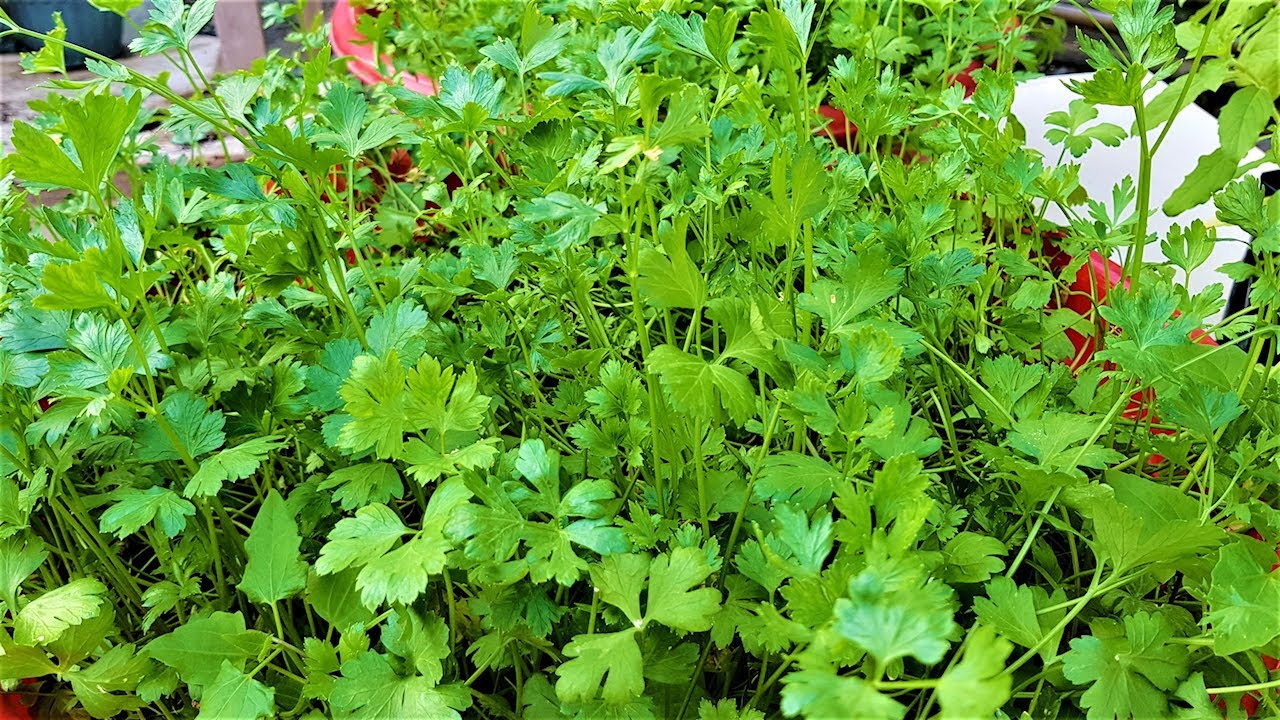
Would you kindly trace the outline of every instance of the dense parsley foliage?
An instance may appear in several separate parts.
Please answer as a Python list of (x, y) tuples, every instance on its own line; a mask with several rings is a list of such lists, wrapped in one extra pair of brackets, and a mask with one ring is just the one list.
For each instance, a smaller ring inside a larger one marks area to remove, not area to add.
[[(1010, 111), (1017, 74), (1034, 72), (1059, 35), (1043, 2), (551, 2), (391, 3), (361, 25), (404, 68), (439, 77), (438, 97), (357, 85), (329, 53), (323, 25), (297, 29), (298, 56), (274, 55), (190, 100), (108, 62), (89, 61), (100, 78), (44, 102), (38, 122), (16, 125), (0, 188), (0, 676), (49, 716), (429, 718), (1220, 718), (1251, 691), (1265, 714), (1280, 715), (1264, 655), (1280, 655), (1280, 576), (1276, 563), (1280, 391), (1264, 341), (1275, 335), (1280, 207), (1242, 165), (1249, 146), (1275, 130), (1280, 9), (1268, 2), (1217, 1), (1179, 27), (1155, 0), (1111, 0), (1118, 36), (1082, 45), (1097, 70), (1052, 132), (1063, 157), (1041, 158)], [(1230, 270), (1255, 280), (1251, 309), (1204, 328), (1223, 303), (1221, 286), (1190, 297), (1179, 282), (1207, 259), (1217, 231), (1199, 222), (1151, 235), (1150, 161), (1169, 119), (1200, 93), (1230, 86), (1222, 143), (1170, 201), (1169, 212), (1212, 199), (1221, 222), (1248, 232), (1261, 261)], [(1133, 176), (1108, 198), (1084, 198), (1070, 157), (1148, 130)], [(214, 3), (158, 0), (135, 50), (183, 59)], [(1066, 288), (1092, 252), (1127, 251), (1126, 282), (1097, 310), (1076, 311)], [(245, 162), (163, 161), (140, 129), (153, 126), (249, 149)], [(1094, 122), (1103, 104), (1135, 108), (1133, 129)], [(26, 66), (59, 70), (57, 34)], [(300, 6), (270, 6), (269, 22), (299, 22)], [(949, 79), (979, 61), (972, 97)], [(1159, 242), (1168, 262), (1142, 263), (1133, 250)], [(1042, 219), (1052, 205), (1072, 221), (1054, 229)], [(825, 104), (847, 119), (821, 133)]]

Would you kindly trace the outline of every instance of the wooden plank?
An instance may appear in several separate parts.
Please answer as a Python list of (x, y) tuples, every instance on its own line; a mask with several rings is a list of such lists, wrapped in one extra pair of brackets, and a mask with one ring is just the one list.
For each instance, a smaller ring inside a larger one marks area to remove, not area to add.
[(229, 72), (250, 67), (254, 61), (266, 55), (266, 47), (257, 0), (221, 0), (216, 3), (214, 18), (215, 31), (222, 42), (217, 66), (218, 72)]
[[(46, 75), (23, 75), (15, 55), (9, 55), (0, 66), (0, 151), (7, 152), (11, 149), (10, 139), (13, 120), (30, 120), (37, 115), (27, 107), (30, 101), (43, 99), (50, 93), (70, 93), (44, 84), (53, 77)], [(169, 88), (179, 95), (186, 96), (193, 94), (195, 88), (181, 70), (163, 55), (142, 56), (130, 56), (120, 59), (121, 64), (153, 78), (167, 72)], [(214, 67), (220, 52), (221, 43), (216, 37), (198, 36), (193, 42), (191, 48), (194, 58), (205, 71)], [(84, 81), (95, 79), (95, 75), (86, 70), (68, 72), (68, 79)], [(162, 98), (152, 95), (145, 102), (146, 107), (163, 107), (166, 103)]]
[(310, 29), (313, 22), (322, 15), (327, 18), (334, 4), (333, 0), (309, 0), (304, 8), (302, 26), (306, 29)]

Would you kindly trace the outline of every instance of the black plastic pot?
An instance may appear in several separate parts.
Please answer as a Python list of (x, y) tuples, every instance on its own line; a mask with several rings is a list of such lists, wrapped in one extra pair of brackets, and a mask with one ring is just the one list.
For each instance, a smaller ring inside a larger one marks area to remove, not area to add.
[[(108, 57), (119, 57), (125, 49), (122, 40), (123, 20), (119, 15), (98, 10), (84, 0), (5, 0), (2, 4), (13, 20), (23, 27), (40, 32), (49, 32), (54, 28), (53, 13), (60, 13), (63, 22), (67, 29), (66, 40)], [(84, 67), (85, 58), (81, 53), (67, 51), (65, 64), (70, 68)], [(27, 49), (38, 50), (39, 42), (22, 40)]]

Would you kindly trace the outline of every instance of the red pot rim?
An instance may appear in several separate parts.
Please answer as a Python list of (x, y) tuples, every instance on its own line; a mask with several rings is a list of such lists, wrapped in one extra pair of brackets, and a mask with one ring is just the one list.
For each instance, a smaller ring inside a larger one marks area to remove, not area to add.
[(397, 83), (407, 89), (425, 96), (437, 95), (438, 89), (434, 80), (424, 75), (413, 73), (401, 73), (390, 79), (378, 70), (379, 66), (391, 66), (391, 57), (386, 54), (382, 54), (380, 65), (375, 59), (372, 46), (365, 42), (366, 38), (356, 29), (358, 18), (368, 11), (352, 6), (350, 0), (337, 0), (331, 16), (330, 31), (330, 43), (335, 55), (348, 58), (348, 71), (367, 86), (382, 83)]
[(21, 701), (21, 695), (17, 693), (0, 693), (0, 717), (4, 720), (31, 720), (28, 708)]

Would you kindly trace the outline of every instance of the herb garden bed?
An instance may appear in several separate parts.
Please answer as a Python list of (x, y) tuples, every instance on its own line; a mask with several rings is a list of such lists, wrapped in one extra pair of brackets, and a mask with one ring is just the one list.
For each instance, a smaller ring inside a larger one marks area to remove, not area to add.
[[(331, 27), (302, 26), (302, 6), (269, 5), (269, 23), (294, 23), (298, 52), (212, 82), (190, 99), (99, 57), (92, 79), (36, 107), (0, 164), (0, 677), (0, 713), (99, 718), (950, 718), (1231, 718), (1280, 716), (1279, 511), (1280, 387), (1262, 342), (1276, 335), (1280, 203), (1256, 180), (1258, 140), (1275, 136), (1280, 80), (1273, 45), (1280, 9), (1265, 3), (1215, 1), (1182, 17), (1154, 0), (1096, 3), (1114, 16), (1115, 34), (1079, 42), (1095, 71), (1068, 84), (1077, 97), (1031, 138), (1013, 110), (1019, 80), (1047, 64), (1061, 31), (1048, 3), (760, 2), (671, 12), (642, 4), (466, 2), (439, 5), (393, 0), (363, 9), (340, 3)], [(1220, 138), (1167, 200), (1154, 194), (1173, 119), (1200, 93), (1227, 87)], [(192, 63), (191, 42), (213, 4), (158, 2), (134, 49)], [(1247, 239), (1260, 260), (1222, 270), (1254, 285), (1245, 309), (1223, 312), (1225, 287), (1191, 283), (1228, 236)], [(214, 168), (199, 158), (149, 159), (137, 130), (148, 126), (247, 150), (245, 159)], [(1135, 141), (1115, 188), (1085, 190), (1076, 158)], [(0, 14), (6, 32), (45, 40), (29, 67), (59, 72), (62, 40), (17, 29)], [(1105, 119), (1114, 107), (1132, 110), (1132, 128)], [(1179, 211), (1209, 202), (1214, 212), (1191, 221)], [(30, 195), (53, 192), (66, 199), (39, 208)]]

